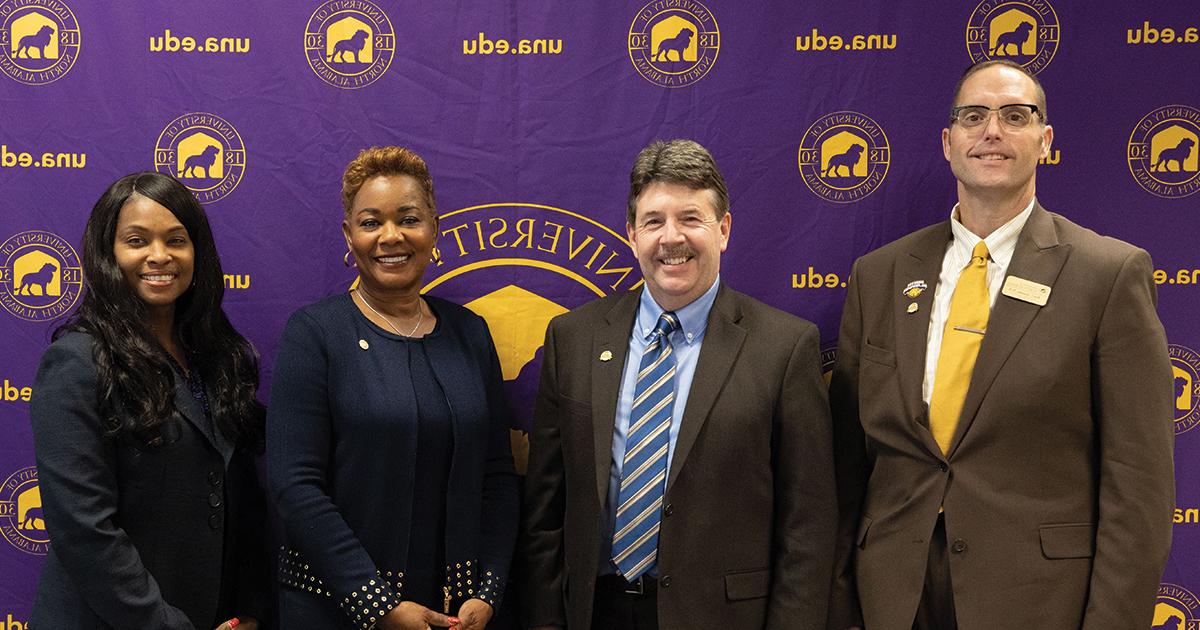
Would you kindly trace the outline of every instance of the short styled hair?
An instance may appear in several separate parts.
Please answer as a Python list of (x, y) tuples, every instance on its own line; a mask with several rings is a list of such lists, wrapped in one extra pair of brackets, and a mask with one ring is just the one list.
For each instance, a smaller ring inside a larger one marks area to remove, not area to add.
[(965, 81), (975, 74), (990, 67), (1001, 66), (1015, 69), (1031, 80), (1035, 87), (1035, 99), (1043, 125), (1048, 123), (1045, 92), (1042, 85), (1035, 75), (1022, 65), (1007, 59), (992, 59), (975, 63), (967, 67), (955, 85), (951, 104), (951, 108), (959, 106), (958, 99)]
[(635, 224), (637, 199), (647, 186), (655, 182), (663, 182), (679, 184), (695, 190), (708, 190), (712, 193), (716, 219), (722, 219), (729, 209), (729, 198), (726, 184), (711, 154), (701, 145), (691, 140), (677, 139), (668, 141), (656, 141), (643, 149), (636, 158), (630, 174), (630, 188), (627, 207), (627, 220), (630, 225)]
[(406, 148), (394, 146), (364, 148), (348, 165), (343, 173), (341, 195), (345, 216), (349, 216), (354, 198), (364, 183), (373, 177), (382, 176), (408, 175), (416, 179), (426, 196), (429, 207), (436, 217), (436, 205), (432, 180), (427, 166), (424, 160), (414, 152)]

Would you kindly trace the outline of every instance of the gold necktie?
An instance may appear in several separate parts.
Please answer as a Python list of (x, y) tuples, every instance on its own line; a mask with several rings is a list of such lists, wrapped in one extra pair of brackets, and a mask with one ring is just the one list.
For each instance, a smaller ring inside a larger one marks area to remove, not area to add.
[(935, 372), (934, 388), (931, 396), (929, 414), (930, 430), (943, 453), (947, 455), (958, 424), (976, 360), (988, 323), (990, 304), (987, 282), (987, 264), (989, 253), (985, 243), (981, 240), (974, 248), (971, 261), (961, 273), (951, 301)]

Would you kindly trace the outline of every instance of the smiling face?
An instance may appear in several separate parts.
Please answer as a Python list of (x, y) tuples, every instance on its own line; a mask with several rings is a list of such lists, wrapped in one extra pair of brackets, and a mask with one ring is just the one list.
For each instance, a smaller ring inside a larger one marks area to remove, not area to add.
[[(942, 132), (943, 152), (958, 182), (960, 202), (973, 197), (1013, 197), (1028, 201), (1034, 194), (1036, 168), (1040, 159), (1048, 156), (1053, 136), (1053, 129), (1038, 116), (1026, 128), (1016, 129), (1004, 126), (996, 115), (991, 115), (985, 124), (969, 129), (955, 122)], [(955, 102), (956, 106), (982, 106), (995, 109), (1006, 105), (1020, 103), (1038, 103), (1037, 88), (1031, 80), (1015, 68), (996, 65), (980, 70), (966, 79)]]
[(156, 316), (173, 313), (175, 301), (191, 286), (194, 266), (194, 247), (187, 230), (169, 209), (150, 199), (136, 194), (131, 196), (119, 212), (113, 244), (114, 257), (127, 283)]
[(362, 284), (369, 294), (381, 298), (388, 295), (405, 294), (420, 290), (424, 271), (429, 262), (436, 239), (438, 222), (423, 190), (416, 179), (407, 175), (388, 175), (374, 177), (364, 182), (354, 198), (347, 217), (342, 224), (346, 242), (356, 262)]
[(646, 186), (637, 198), (634, 224), (627, 224), (627, 234), (648, 289), (655, 300), (665, 310), (677, 310), (695, 300), (711, 287), (719, 272), (721, 254), (726, 250), (731, 226), (731, 215), (727, 212), (717, 220), (712, 191), (692, 188), (679, 184), (657, 181)]

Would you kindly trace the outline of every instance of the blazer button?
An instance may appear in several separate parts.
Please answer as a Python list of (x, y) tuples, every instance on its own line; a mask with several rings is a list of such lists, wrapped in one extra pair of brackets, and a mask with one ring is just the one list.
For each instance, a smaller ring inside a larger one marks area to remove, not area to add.
[(667, 503), (663, 509), (664, 516), (668, 517), (672, 516), (674, 511), (673, 504)]
[(217, 486), (221, 485), (221, 480), (220, 476), (217, 472), (213, 471), (208, 473), (207, 479), (210, 485)]
[(215, 513), (211, 514), (208, 520), (208, 524), (210, 528), (215, 530), (221, 528), (221, 515)]
[(208, 503), (210, 506), (215, 508), (221, 506), (221, 498), (215, 493), (210, 493), (208, 496)]
[(663, 588), (669, 588), (671, 584), (671, 578), (669, 575), (665, 575), (659, 579), (659, 585)]
[(939, 462), (937, 466), (937, 467), (939, 471), (944, 473), (948, 471), (948, 466), (947, 464), (943, 462)]
[(964, 552), (967, 548), (967, 544), (965, 540), (960, 538), (954, 540), (951, 547), (954, 552), (959, 553)]

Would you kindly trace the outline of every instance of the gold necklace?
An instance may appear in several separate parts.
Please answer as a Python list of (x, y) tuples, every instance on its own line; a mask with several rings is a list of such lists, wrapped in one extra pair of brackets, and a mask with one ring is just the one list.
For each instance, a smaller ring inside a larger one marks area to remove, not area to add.
[(417, 321), (413, 328), (407, 335), (401, 332), (392, 322), (389, 318), (385, 316), (373, 307), (366, 299), (365, 293), (360, 293), (360, 289), (355, 289), (354, 293), (359, 295), (359, 298), (368, 309), (379, 317), (398, 335), (407, 338), (412, 338), (419, 327), (423, 320), (423, 310), (420, 305), (420, 300), (418, 303), (418, 316)]

